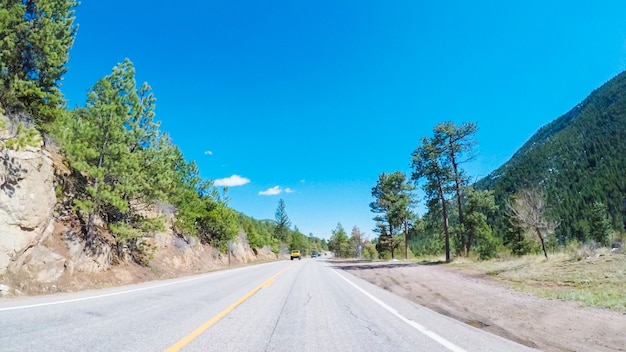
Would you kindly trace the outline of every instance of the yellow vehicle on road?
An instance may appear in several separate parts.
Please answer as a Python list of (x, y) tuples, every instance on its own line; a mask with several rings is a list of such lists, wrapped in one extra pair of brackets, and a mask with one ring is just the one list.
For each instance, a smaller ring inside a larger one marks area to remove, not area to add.
[(291, 253), (290, 257), (292, 261), (294, 258), (298, 258), (296, 259), (301, 260), (301, 255), (299, 250), (292, 250)]

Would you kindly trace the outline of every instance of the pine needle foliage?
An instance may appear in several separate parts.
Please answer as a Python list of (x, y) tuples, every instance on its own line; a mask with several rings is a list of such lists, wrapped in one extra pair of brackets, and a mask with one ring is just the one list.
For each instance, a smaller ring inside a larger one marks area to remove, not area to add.
[(0, 102), (9, 114), (25, 113), (33, 118), (41, 126), (56, 119), (63, 110), (64, 100), (59, 88), (62, 76), (67, 70), (66, 64), (69, 58), (69, 51), (73, 43), (77, 28), (74, 22), (74, 8), (79, 4), (75, 0), (0, 0)]

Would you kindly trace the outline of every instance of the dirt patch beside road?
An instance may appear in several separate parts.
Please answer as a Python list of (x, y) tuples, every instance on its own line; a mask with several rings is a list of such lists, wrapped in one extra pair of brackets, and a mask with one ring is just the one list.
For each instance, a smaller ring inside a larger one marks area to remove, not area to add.
[(497, 282), (488, 278), (469, 274), (447, 265), (428, 265), (398, 262), (364, 262), (335, 260), (331, 263), (354, 275), (433, 310), (492, 333), (544, 351), (626, 351), (626, 313), (597, 308), (581, 307), (577, 303), (558, 300), (551, 300), (512, 290)]

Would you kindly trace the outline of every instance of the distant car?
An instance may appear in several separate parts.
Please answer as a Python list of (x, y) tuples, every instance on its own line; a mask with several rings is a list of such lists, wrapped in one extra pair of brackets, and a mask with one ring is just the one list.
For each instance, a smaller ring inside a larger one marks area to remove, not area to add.
[(292, 261), (295, 258), (299, 259), (297, 260), (301, 260), (301, 258), (300, 251), (298, 250), (292, 250), (291, 253), (290, 257)]
[(312, 252), (311, 254), (311, 258), (314, 258), (319, 257), (319, 254), (316, 252)]

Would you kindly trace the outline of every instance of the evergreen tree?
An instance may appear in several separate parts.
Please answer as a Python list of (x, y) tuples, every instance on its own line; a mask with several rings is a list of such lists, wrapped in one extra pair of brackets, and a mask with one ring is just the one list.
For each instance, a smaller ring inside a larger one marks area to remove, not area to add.
[(379, 255), (376, 249), (376, 245), (371, 241), (367, 240), (364, 240), (362, 247), (363, 245), (362, 255), (364, 259), (373, 260), (379, 259)]
[(349, 256), (349, 239), (346, 232), (341, 223), (338, 223), (336, 227), (332, 232), (332, 235), (329, 241), (328, 246), (329, 250), (333, 252), (336, 257), (344, 258)]
[(290, 250), (298, 250), (303, 251), (302, 255), (304, 255), (308, 254), (308, 250), (309, 244), (306, 237), (301, 233), (297, 227), (296, 226), (294, 230), (290, 235), (290, 242), (289, 244)]
[(25, 112), (40, 123), (52, 122), (62, 112), (61, 108), (64, 103), (59, 88), (61, 78), (67, 69), (65, 65), (69, 58), (68, 53), (73, 43), (77, 27), (74, 24), (74, 9), (78, 3), (74, 0), (0, 0), (0, 103), (10, 114)]
[(358, 227), (354, 226), (351, 233), (349, 240), (349, 254), (351, 257), (360, 258), (363, 254), (363, 245), (364, 241), (363, 239), (363, 235)]
[(446, 161), (444, 154), (445, 150), (441, 144), (441, 140), (431, 139), (424, 137), (421, 144), (412, 154), (412, 167), (414, 171), (411, 178), (417, 183), (424, 179), (425, 181), (422, 187), (426, 195), (427, 204), (430, 212), (437, 212), (441, 209), (441, 214), (445, 239), (445, 248), (446, 262), (450, 262), (450, 245), (449, 212), (446, 198), (454, 188), (453, 179), (453, 172), (451, 166)]
[(234, 239), (238, 233), (237, 216), (234, 210), (227, 206), (227, 200), (225, 196), (219, 196), (215, 189), (211, 196), (203, 196), (202, 198), (205, 214), (197, 222), (200, 229), (201, 239), (223, 251), (226, 251), (228, 241)]
[(610, 244), (611, 230), (611, 222), (608, 214), (607, 207), (603, 203), (599, 202), (595, 202), (592, 209), (591, 220), (591, 237), (597, 242), (603, 246), (607, 246)]
[(434, 140), (441, 144), (443, 154), (451, 168), (457, 204), (459, 226), (458, 227), (458, 237), (459, 249), (463, 254), (467, 256), (471, 248), (471, 240), (465, 230), (465, 222), (462, 201), (463, 196), (462, 191), (467, 185), (468, 179), (460, 168), (460, 164), (472, 159), (471, 151), (476, 143), (473, 137), (478, 129), (476, 123), (464, 123), (459, 126), (449, 121), (437, 125), (434, 130)]
[(524, 230), (514, 219), (508, 218), (509, 222), (508, 232), (503, 236), (503, 244), (509, 248), (514, 255), (522, 256), (534, 252), (535, 250), (539, 251), (539, 249), (535, 247), (535, 242), (532, 241), (525, 235)]
[(473, 187), (469, 187), (464, 191), (466, 200), (464, 205), (466, 214), (465, 221), (466, 248), (470, 248), (476, 242), (477, 250), (480, 259), (489, 259), (493, 257), (497, 254), (498, 239), (493, 236), (492, 230), (487, 221), (487, 217), (497, 209), (492, 191), (476, 191)]
[(175, 231), (181, 236), (188, 235), (199, 237), (200, 230), (198, 226), (198, 221), (207, 216), (207, 212), (203, 198), (207, 197), (211, 194), (210, 183), (205, 181), (200, 177), (198, 167), (194, 161), (187, 163), (184, 158), (182, 152), (177, 148), (174, 149), (174, 169), (177, 175), (176, 180), (170, 187), (171, 193), (168, 197), (169, 201), (176, 207), (176, 216), (174, 226)]
[[(375, 230), (386, 238), (381, 243), (390, 244), (389, 248), (392, 258), (395, 258), (395, 249), (398, 242), (391, 239), (387, 239), (386, 237), (394, 237), (399, 230), (401, 230), (401, 226), (405, 225), (404, 237), (407, 244), (406, 238), (408, 235), (408, 220), (411, 216), (410, 206), (413, 204), (411, 193), (413, 189), (412, 185), (407, 184), (406, 177), (402, 172), (397, 171), (390, 174), (382, 173), (379, 177), (376, 186), (372, 188), (372, 196), (376, 199), (370, 205), (370, 210), (374, 213), (379, 214), (373, 219), (380, 225)], [(408, 257), (408, 247), (405, 246), (405, 257)], [(379, 227), (383, 226), (384, 231)]]
[[(0, 148), (6, 148), (14, 150), (21, 150), (28, 146), (36, 147), (41, 146), (42, 140), (39, 132), (33, 128), (26, 128), (23, 122), (19, 122), (14, 133), (10, 134), (5, 137), (0, 137)], [(6, 122), (0, 114), (0, 132), (6, 129)]]
[(289, 229), (291, 224), (286, 212), (284, 199), (280, 199), (275, 213), (276, 226), (275, 229), (275, 235), (278, 239), (284, 243), (288, 242), (287, 241), (287, 237), (289, 233)]
[[(158, 133), (148, 131), (157, 129), (152, 121), (153, 100), (140, 98), (149, 88), (145, 85), (137, 91), (132, 62), (127, 60), (113, 68), (112, 74), (103, 78), (96, 83), (88, 95), (86, 107), (74, 111), (66, 121), (69, 125), (66, 133), (62, 135), (64, 149), (72, 167), (76, 169), (84, 179), (84, 192), (77, 195), (74, 201), (76, 208), (87, 217), (85, 228), (87, 247), (92, 248), (97, 236), (96, 219), (102, 218), (116, 235), (117, 244), (132, 240), (150, 228), (144, 227), (147, 223), (131, 204), (148, 204), (154, 194), (154, 183), (150, 181), (150, 175), (165, 173), (167, 167), (159, 169), (149, 168), (148, 150), (156, 146)], [(143, 119), (142, 123), (135, 122)]]
[(445, 249), (445, 239), (442, 235), (443, 231), (441, 221), (441, 214), (434, 209), (425, 214), (424, 217), (416, 220), (410, 229), (411, 235), (410, 247), (412, 252), (417, 255), (440, 255)]
[(250, 246), (254, 249), (269, 246), (274, 253), (278, 253), (278, 240), (273, 236), (274, 226), (272, 222), (268, 221), (260, 221), (239, 212), (239, 224), (246, 234), (248, 238)]

